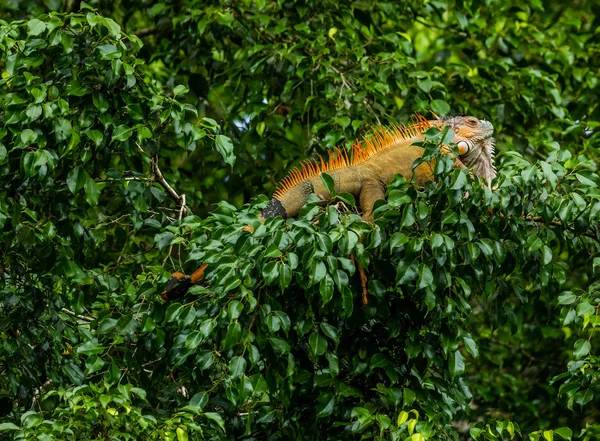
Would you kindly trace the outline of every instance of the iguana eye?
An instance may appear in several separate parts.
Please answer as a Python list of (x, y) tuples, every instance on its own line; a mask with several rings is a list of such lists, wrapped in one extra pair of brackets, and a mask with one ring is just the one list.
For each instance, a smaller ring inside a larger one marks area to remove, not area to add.
[(478, 123), (478, 119), (474, 117), (470, 117), (466, 119), (466, 124), (470, 126), (471, 127), (477, 127)]
[(467, 153), (469, 150), (469, 145), (468, 143), (464, 141), (461, 141), (457, 143), (457, 146), (459, 151), (459, 155), (463, 155)]

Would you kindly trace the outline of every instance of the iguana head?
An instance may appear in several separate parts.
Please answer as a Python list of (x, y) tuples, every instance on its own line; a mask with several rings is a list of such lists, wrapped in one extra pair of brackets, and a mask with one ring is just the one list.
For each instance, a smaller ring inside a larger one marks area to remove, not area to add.
[(442, 124), (451, 128), (456, 135), (453, 141), (458, 146), (459, 152), (459, 158), (465, 166), (472, 168), (476, 175), (483, 177), (489, 185), (496, 175), (496, 170), (494, 165), (495, 145), (495, 141), (493, 137), (493, 126), (489, 121), (481, 120), (472, 116), (455, 116), (441, 119)]

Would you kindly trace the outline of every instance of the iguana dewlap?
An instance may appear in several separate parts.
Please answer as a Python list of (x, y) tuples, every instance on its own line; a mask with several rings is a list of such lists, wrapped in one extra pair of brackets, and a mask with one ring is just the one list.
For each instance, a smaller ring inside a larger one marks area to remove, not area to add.
[[(356, 196), (363, 212), (363, 220), (371, 222), (374, 202), (385, 197), (385, 188), (398, 173), (409, 180), (414, 176), (416, 184), (421, 186), (427, 181), (433, 179), (434, 160), (420, 164), (413, 170), (413, 162), (423, 155), (424, 149), (412, 143), (424, 140), (424, 132), (433, 127), (441, 129), (447, 125), (455, 134), (452, 142), (458, 146), (459, 156), (455, 160), (455, 167), (471, 167), (475, 174), (485, 179), (489, 186), (496, 174), (494, 163), (495, 142), (493, 138), (493, 127), (490, 122), (470, 116), (461, 116), (429, 120), (417, 114), (414, 124), (406, 126), (396, 126), (377, 130), (362, 142), (355, 143), (350, 153), (340, 148), (335, 149), (326, 162), (321, 158), (301, 163), (300, 168), (294, 169), (281, 181), (272, 198), (260, 215), (263, 220), (270, 217), (281, 216), (285, 218), (295, 217), (313, 192), (325, 202), (332, 198), (322, 181), (321, 174), (325, 173), (333, 178), (336, 192), (347, 192)], [(202, 280), (206, 263), (189, 278), (178, 272), (174, 274), (162, 296), (166, 301), (183, 296), (191, 286)], [(445, 153), (451, 152), (448, 146), (443, 146)]]
[[(326, 162), (322, 158), (301, 163), (300, 169), (294, 169), (282, 180), (268, 205), (261, 213), (262, 218), (281, 216), (285, 218), (296, 216), (311, 194), (315, 193), (324, 201), (329, 201), (331, 197), (321, 178), (321, 173), (326, 173), (334, 179), (336, 193), (345, 192), (350, 193), (358, 198), (364, 220), (371, 221), (371, 214), (374, 202), (385, 197), (385, 186), (391, 182), (397, 173), (408, 179), (413, 177), (413, 161), (422, 156), (424, 149), (411, 143), (424, 139), (423, 133), (430, 128), (449, 126), (455, 134), (453, 141), (459, 147), (459, 156), (454, 165), (460, 167), (472, 167), (475, 174), (484, 178), (490, 184), (496, 173), (493, 163), (494, 151), (493, 127), (490, 122), (472, 117), (457, 117), (429, 120), (417, 115), (415, 124), (407, 126), (396, 126), (375, 131), (373, 135), (361, 142), (355, 143), (350, 154), (338, 147)], [(420, 186), (433, 178), (434, 160), (420, 165), (414, 170), (415, 183)]]

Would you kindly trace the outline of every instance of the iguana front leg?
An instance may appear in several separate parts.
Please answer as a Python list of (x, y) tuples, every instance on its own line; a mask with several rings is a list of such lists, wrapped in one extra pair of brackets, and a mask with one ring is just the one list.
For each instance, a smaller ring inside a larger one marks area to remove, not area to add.
[(368, 179), (363, 182), (359, 197), (359, 203), (363, 213), (362, 220), (371, 223), (373, 222), (372, 214), (374, 202), (380, 199), (385, 199), (385, 185), (381, 180), (375, 179)]

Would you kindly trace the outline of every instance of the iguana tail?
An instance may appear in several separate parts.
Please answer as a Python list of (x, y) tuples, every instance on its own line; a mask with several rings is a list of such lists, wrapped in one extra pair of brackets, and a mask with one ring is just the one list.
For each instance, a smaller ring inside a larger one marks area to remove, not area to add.
[(204, 278), (204, 273), (208, 265), (203, 263), (189, 278), (182, 273), (178, 272), (173, 273), (171, 279), (167, 283), (165, 289), (161, 294), (161, 297), (166, 301), (171, 301), (182, 297), (186, 294), (190, 287), (201, 282)]

